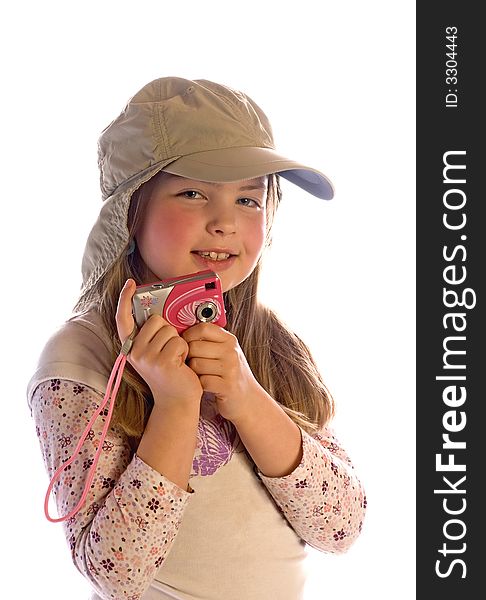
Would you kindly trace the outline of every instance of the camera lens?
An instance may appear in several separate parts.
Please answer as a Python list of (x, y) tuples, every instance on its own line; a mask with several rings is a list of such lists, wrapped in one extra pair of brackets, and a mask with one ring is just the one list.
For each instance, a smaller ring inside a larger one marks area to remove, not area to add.
[(208, 301), (201, 304), (197, 307), (196, 313), (196, 317), (198, 321), (205, 322), (210, 322), (214, 320), (218, 317), (218, 310), (217, 306), (214, 302)]

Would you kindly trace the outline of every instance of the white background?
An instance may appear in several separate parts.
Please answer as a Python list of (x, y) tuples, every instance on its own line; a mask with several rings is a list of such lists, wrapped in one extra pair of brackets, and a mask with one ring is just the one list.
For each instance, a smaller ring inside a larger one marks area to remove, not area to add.
[(274, 245), (264, 272), (263, 298), (308, 343), (337, 402), (336, 432), (349, 452), (368, 492), (369, 508), (362, 535), (347, 554), (337, 557), (310, 552), (307, 599), (340, 599), (409, 600), (415, 596), (415, 336), (414, 241), (415, 166), (415, 18), (413, 2), (376, 0), (272, 2), (192, 1), (183, 2), (100, 0), (93, 2), (17, 2), (1, 14), (2, 92), (2, 334), (1, 338), (3, 395), (2, 568), (12, 597), (87, 600), (88, 586), (71, 564), (61, 528), (44, 520), (42, 505), (48, 482), (24, 392), (44, 341), (69, 314), (80, 285), (80, 265), (85, 239), (100, 208), (96, 148), (98, 134), (122, 109), (128, 99), (153, 78), (170, 75), (215, 80), (249, 93), (270, 117), (279, 151), (324, 171), (335, 182), (336, 196), (332, 202), (319, 201), (284, 181), (284, 200), (274, 230)]

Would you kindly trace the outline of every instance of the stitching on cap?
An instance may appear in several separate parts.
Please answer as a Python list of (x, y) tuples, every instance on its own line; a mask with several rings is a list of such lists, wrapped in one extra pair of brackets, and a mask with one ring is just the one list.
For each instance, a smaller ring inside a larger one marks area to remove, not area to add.
[(163, 110), (158, 102), (154, 107), (152, 113), (152, 120), (154, 128), (154, 135), (158, 144), (160, 144), (163, 148), (164, 153), (162, 157), (159, 151), (159, 155), (156, 160), (164, 160), (172, 154), (169, 150), (169, 145), (168, 134), (165, 125), (165, 119), (162, 114)]
[[(239, 93), (241, 97), (239, 102), (232, 102), (227, 98), (215, 92), (229, 107), (238, 111), (240, 115), (245, 121), (249, 121), (252, 127), (253, 133), (257, 139), (263, 139), (260, 129), (251, 117), (248, 108), (249, 107), (259, 121), (260, 120), (258, 115), (254, 108), (246, 96), (239, 92), (231, 90), (231, 93), (235, 96)], [(246, 112), (241, 105), (242, 100), (247, 108)], [(264, 128), (267, 138), (268, 134)]]
[[(259, 120), (258, 115), (253, 107), (246, 97), (240, 91), (239, 93), (241, 97), (240, 101), (240, 102), (231, 101), (225, 96), (214, 88), (204, 85), (204, 87), (219, 97), (232, 111), (236, 110), (243, 119), (245, 123), (249, 120), (254, 134), (254, 135), (260, 139), (262, 137), (258, 127), (256, 125), (249, 117), (248, 111), (245, 112), (239, 103), (243, 100), (247, 106), (249, 104), (251, 108), (256, 115)], [(231, 88), (226, 88), (233, 96), (237, 96), (234, 89), (233, 91)]]
[(164, 155), (162, 158), (159, 151), (159, 156), (157, 156), (157, 162), (170, 156), (168, 134), (165, 127), (165, 119), (161, 115), (161, 110), (160, 106), (162, 95), (162, 83), (159, 79), (157, 83), (158, 86), (157, 101), (153, 102), (152, 117), (152, 122), (154, 137), (158, 145), (163, 146)]

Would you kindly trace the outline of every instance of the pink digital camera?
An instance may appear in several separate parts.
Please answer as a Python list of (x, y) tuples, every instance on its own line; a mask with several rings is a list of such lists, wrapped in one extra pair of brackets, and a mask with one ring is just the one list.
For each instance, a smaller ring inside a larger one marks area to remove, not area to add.
[(215, 272), (209, 270), (205, 270), (179, 277), (167, 279), (157, 282), (138, 286), (132, 300), (134, 317), (139, 329), (151, 315), (156, 314), (160, 315), (181, 333), (189, 327), (199, 322), (212, 322), (222, 327), (226, 325), (223, 295), (219, 278)]

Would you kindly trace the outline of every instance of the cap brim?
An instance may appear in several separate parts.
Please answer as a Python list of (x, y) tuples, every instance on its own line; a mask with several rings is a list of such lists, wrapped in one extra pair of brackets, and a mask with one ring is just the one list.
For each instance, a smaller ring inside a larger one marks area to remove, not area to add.
[(331, 182), (323, 173), (282, 156), (271, 149), (255, 147), (239, 147), (206, 151), (184, 156), (166, 166), (161, 170), (180, 176), (201, 181), (222, 182), (229, 182), (258, 177), (273, 173), (277, 173), (302, 189), (319, 198), (329, 200), (333, 198), (334, 190)]

